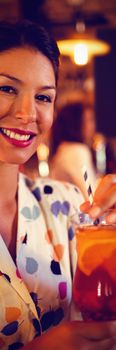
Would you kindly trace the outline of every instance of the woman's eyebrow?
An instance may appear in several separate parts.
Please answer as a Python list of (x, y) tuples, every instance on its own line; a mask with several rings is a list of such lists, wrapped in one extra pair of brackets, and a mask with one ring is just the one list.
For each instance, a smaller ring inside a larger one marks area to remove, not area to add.
[[(5, 73), (0, 73), (0, 76), (4, 77), (19, 83), (23, 83), (21, 79), (20, 81), (20, 79)], [(54, 85), (44, 85), (46, 86), (41, 86), (41, 89), (44, 90), (52, 89), (56, 91), (56, 86)]]
[(2, 76), (17, 82), (20, 82), (21, 84), (21, 80), (15, 77), (5, 73), (0, 73), (0, 76)]
[(54, 85), (44, 85), (46, 86), (42, 86), (41, 89), (42, 90), (48, 90), (52, 89), (56, 91), (56, 86)]

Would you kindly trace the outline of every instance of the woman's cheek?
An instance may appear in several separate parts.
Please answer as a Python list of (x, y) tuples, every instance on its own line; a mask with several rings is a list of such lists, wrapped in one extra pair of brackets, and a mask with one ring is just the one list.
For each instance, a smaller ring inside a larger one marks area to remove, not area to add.
[(43, 116), (43, 119), (41, 123), (40, 124), (40, 128), (42, 133), (43, 133), (49, 130), (51, 127), (53, 123), (53, 110), (52, 110), (45, 116)]
[(0, 117), (3, 117), (9, 112), (11, 104), (9, 103), (11, 102), (7, 103), (9, 102), (5, 102), (7, 101), (0, 98)]

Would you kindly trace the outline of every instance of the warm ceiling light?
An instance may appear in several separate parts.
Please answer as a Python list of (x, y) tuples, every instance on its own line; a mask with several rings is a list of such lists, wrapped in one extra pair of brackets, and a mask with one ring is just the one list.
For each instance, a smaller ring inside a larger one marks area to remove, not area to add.
[(110, 45), (107, 43), (98, 39), (94, 38), (92, 39), (68, 39), (60, 40), (57, 42), (61, 55), (69, 56), (69, 57), (73, 59), (76, 64), (81, 65), (87, 64), (90, 59), (94, 56), (104, 55), (109, 53), (110, 51)]
[(74, 52), (74, 62), (79, 65), (86, 65), (88, 63), (89, 59), (88, 51), (87, 47), (88, 46), (82, 43), (79, 44), (75, 45)]
[(47, 159), (49, 155), (49, 150), (48, 146), (44, 143), (40, 143), (38, 146), (37, 151), (37, 155), (39, 160), (42, 161)]

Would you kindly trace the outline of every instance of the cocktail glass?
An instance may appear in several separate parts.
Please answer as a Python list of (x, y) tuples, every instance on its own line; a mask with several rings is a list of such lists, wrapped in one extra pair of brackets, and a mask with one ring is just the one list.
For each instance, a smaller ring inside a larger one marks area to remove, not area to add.
[(78, 262), (74, 278), (73, 287), (73, 299), (75, 304), (77, 308), (81, 312), (83, 320), (88, 321), (101, 321), (112, 320), (116, 319), (116, 225), (108, 225), (105, 220), (106, 219), (101, 220), (99, 224), (95, 225), (90, 218), (86, 215), (82, 214), (83, 219), (81, 223), (77, 224), (76, 232), (78, 252)]

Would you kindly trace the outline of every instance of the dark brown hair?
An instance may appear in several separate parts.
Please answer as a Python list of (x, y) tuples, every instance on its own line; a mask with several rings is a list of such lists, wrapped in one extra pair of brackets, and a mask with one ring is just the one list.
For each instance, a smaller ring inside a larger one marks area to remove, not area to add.
[(17, 48), (25, 46), (29, 46), (39, 51), (45, 55), (51, 62), (54, 70), (56, 81), (57, 84), (58, 75), (59, 61), (59, 50), (57, 44), (51, 35), (46, 28), (36, 23), (26, 20), (21, 20), (23, 21), (12, 22), (4, 21), (0, 22), (0, 52), (14, 48)]

